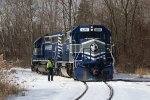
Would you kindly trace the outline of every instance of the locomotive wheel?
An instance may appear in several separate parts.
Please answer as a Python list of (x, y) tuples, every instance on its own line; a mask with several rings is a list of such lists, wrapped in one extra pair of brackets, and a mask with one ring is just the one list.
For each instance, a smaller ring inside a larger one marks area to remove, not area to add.
[(67, 72), (70, 77), (73, 77), (73, 65), (71, 64), (66, 64), (66, 66)]
[(32, 64), (31, 66), (31, 69), (34, 73), (35, 69), (35, 68)]
[(58, 69), (55, 69), (55, 75), (57, 76), (61, 76), (61, 73), (60, 68), (56, 68)]
[(36, 72), (39, 73), (41, 72), (39, 71), (37, 67)]

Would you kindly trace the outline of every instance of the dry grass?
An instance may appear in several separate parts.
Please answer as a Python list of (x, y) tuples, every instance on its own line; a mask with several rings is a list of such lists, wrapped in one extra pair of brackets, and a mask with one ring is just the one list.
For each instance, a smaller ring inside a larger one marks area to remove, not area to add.
[[(18, 85), (11, 84), (11, 82), (8, 82), (6, 78), (2, 73), (0, 70), (0, 100), (6, 100), (8, 96), (13, 95), (18, 95), (19, 93), (23, 93), (20, 95), (26, 95), (22, 92), (25, 91), (27, 90), (23, 88), (22, 88)], [(10, 72), (12, 73), (16, 72), (14, 71)]]
[[(5, 59), (4, 61), (3, 56), (1, 53), (0, 58), (0, 100), (6, 100), (8, 96), (13, 95), (17, 95), (21, 93), (23, 93), (20, 95), (24, 95), (26, 94), (22, 92), (27, 90), (18, 86), (20, 85), (18, 85), (10, 84), (12, 83), (7, 81), (7, 77), (6, 77), (3, 75), (7, 73), (2, 72), (2, 69), (6, 69), (5, 70), (12, 68), (14, 65), (14, 64), (10, 62), (8, 63)], [(9, 74), (16, 73), (16, 70), (11, 70)], [(19, 60), (18, 60), (14, 63), (17, 64), (19, 63)]]
[(2, 74), (0, 74), (0, 100), (4, 100), (8, 97), (7, 96), (13, 95), (17, 95), (23, 91), (25, 91), (25, 89), (21, 88), (18, 86), (14, 85), (9, 82), (8, 83)]
[[(148, 65), (126, 65), (126, 66), (122, 64), (123, 65), (116, 65), (115, 68), (116, 72), (119, 73), (133, 74), (136, 74), (140, 76), (146, 75), (150, 75), (150, 66)], [(137, 67), (132, 67), (132, 66), (136, 66)]]
[(27, 63), (28, 62), (26, 62), (22, 60), (17, 59), (17, 60), (6, 61), (3, 57), (3, 54), (1, 54), (0, 57), (0, 69), (4, 68), (5, 69), (9, 69), (15, 66), (17, 66), (25, 68)]
[(120, 65), (116, 65), (115, 68), (116, 72), (119, 73), (126, 73), (127, 74), (134, 73), (135, 70), (129, 66), (124, 64)]
[(146, 75), (150, 75), (150, 68), (138, 68), (135, 70), (135, 74), (137, 74), (141, 76)]
[(0, 57), (0, 70), (2, 68), (9, 69), (13, 67), (13, 64), (12, 63), (8, 63), (7, 61), (3, 59), (3, 54), (1, 54)]

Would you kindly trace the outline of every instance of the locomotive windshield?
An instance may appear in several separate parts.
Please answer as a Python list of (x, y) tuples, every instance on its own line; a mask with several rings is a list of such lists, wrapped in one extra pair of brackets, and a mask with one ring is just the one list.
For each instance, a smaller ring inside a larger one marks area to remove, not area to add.
[(53, 43), (57, 42), (57, 37), (45, 37), (45, 42), (55, 42)]
[(95, 38), (99, 39), (97, 38), (101, 39), (101, 34), (99, 33), (88, 33), (87, 32), (83, 33), (75, 34), (74, 38), (77, 43), (80, 43), (78, 42), (82, 39), (92, 38), (90, 39), (97, 39)]
[(82, 39), (85, 38), (100, 38), (100, 33), (82, 33), (80, 37), (78, 37)]

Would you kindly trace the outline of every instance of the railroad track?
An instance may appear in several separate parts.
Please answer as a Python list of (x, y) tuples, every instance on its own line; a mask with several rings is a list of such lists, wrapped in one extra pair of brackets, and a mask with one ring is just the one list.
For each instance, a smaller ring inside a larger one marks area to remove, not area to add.
[(109, 93), (109, 98), (106, 100), (111, 100), (113, 96), (114, 93), (112, 92), (114, 92), (112, 87), (106, 82), (104, 82), (109, 88), (110, 92)]
[[(108, 96), (107, 100), (111, 100), (113, 96), (113, 89), (107, 82), (103, 82), (106, 84), (110, 91), (109, 94), (109, 98)], [(82, 94), (75, 99), (76, 100), (78, 100), (82, 98), (86, 93), (88, 89), (88, 86), (86, 82), (83, 82), (85, 86), (85, 89)]]
[(83, 82), (85, 86), (85, 90), (84, 91), (80, 96), (75, 99), (76, 100), (78, 100), (82, 98), (87, 91), (88, 90), (88, 86), (86, 82)]

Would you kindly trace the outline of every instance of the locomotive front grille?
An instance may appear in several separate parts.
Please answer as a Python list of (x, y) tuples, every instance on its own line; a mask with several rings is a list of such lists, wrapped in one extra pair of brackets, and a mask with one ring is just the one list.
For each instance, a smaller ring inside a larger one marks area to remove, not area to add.
[(82, 59), (85, 60), (98, 60), (102, 58), (106, 59), (105, 58), (105, 54), (104, 56), (105, 52), (105, 43), (104, 43), (99, 40), (93, 39), (82, 43), (83, 50), (82, 53)]

